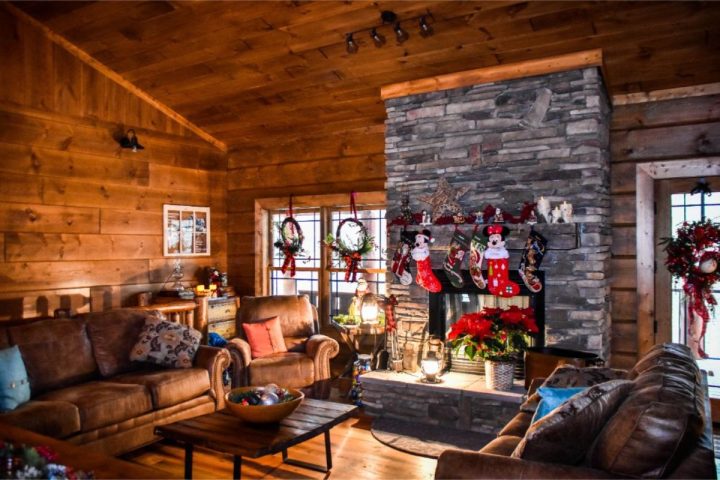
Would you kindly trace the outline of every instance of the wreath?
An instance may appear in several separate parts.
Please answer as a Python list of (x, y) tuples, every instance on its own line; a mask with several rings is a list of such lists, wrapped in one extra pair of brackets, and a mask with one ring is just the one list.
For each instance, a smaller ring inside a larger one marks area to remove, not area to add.
[[(345, 282), (357, 282), (357, 271), (359, 267), (362, 256), (372, 251), (375, 246), (375, 239), (371, 236), (363, 223), (355, 218), (350, 217), (341, 221), (336, 230), (335, 236), (329, 233), (326, 238), (325, 243), (332, 251), (337, 252), (346, 263)], [(356, 230), (359, 237), (356, 243), (349, 245), (346, 242), (344, 232)]]
[[(662, 240), (667, 254), (666, 267), (673, 277), (684, 281), (683, 289), (688, 299), (687, 306), (688, 327), (692, 326), (697, 317), (702, 321), (701, 331), (698, 342), (704, 337), (707, 323), (710, 317), (709, 313), (717, 303), (712, 293), (712, 286), (720, 280), (720, 271), (718, 265), (720, 258), (720, 224), (706, 219), (690, 223), (685, 222), (678, 228), (675, 238), (666, 238)], [(697, 351), (702, 358), (706, 356), (699, 346)]]
[(281, 223), (277, 224), (280, 237), (273, 245), (284, 255), (284, 260), (281, 271), (284, 275), (289, 268), (291, 277), (295, 277), (296, 267), (296, 262), (295, 257), (302, 254), (304, 251), (303, 247), (304, 237), (302, 230), (298, 222), (291, 216), (284, 219)]

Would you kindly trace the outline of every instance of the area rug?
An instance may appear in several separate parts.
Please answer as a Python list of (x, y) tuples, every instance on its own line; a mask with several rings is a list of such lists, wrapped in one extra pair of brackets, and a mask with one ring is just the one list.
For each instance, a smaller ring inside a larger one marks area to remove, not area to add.
[(447, 427), (436, 426), (388, 418), (379, 418), (372, 421), (371, 434), (380, 442), (391, 447), (404, 452), (430, 458), (437, 458), (445, 450), (449, 448), (478, 451), (495, 437), (494, 435), (459, 430)]

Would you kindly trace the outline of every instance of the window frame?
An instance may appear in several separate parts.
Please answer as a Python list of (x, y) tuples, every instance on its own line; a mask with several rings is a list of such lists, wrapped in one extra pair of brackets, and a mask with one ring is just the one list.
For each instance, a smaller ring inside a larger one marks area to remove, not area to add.
[[(278, 267), (272, 266), (272, 214), (279, 210), (287, 209), (289, 197), (275, 197), (255, 199), (255, 230), (254, 255), (255, 295), (270, 295), (270, 272)], [(350, 208), (350, 193), (297, 196), (292, 196), (293, 208), (298, 211), (320, 208), (320, 232), (321, 238), (325, 238), (328, 233), (328, 229), (332, 221), (332, 212)], [(320, 267), (297, 267), (297, 271), (318, 271), (318, 296), (319, 300), (318, 311), (321, 326), (329, 325), (330, 305), (330, 278), (332, 272), (344, 272), (342, 268), (332, 267), (332, 252), (323, 249), (320, 256)], [(359, 209), (386, 209), (386, 196), (384, 191), (374, 191), (372, 192), (356, 192), (355, 202)], [(386, 273), (386, 269), (366, 269), (371, 273)]]

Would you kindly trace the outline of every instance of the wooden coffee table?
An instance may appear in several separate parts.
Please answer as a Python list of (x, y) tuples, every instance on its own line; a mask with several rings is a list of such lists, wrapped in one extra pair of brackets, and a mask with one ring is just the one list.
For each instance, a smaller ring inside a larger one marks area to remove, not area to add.
[[(353, 405), (349, 405), (306, 398), (292, 414), (277, 424), (256, 425), (244, 422), (225, 410), (157, 427), (155, 433), (165, 438), (179, 441), (185, 444), (185, 479), (192, 479), (192, 459), (194, 445), (233, 455), (233, 478), (240, 478), (241, 473), (242, 457), (256, 458), (282, 452), (283, 462), (301, 467), (323, 472), (328, 472), (332, 467), (332, 460), (330, 438), (330, 429), (352, 416), (358, 407)], [(288, 458), (287, 448), (313, 438), (324, 433), (326, 459), (325, 466), (311, 464)]]

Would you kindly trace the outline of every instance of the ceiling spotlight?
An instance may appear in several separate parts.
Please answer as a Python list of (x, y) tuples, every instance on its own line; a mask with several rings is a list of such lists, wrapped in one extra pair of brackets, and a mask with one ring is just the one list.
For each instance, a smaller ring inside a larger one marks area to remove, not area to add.
[(402, 28), (399, 22), (398, 21), (395, 25), (394, 30), (396, 37), (397, 43), (401, 44), (406, 41), (409, 37), (408, 33), (404, 30)]
[(383, 24), (390, 24), (395, 23), (397, 19), (397, 16), (394, 12), (387, 10), (381, 12), (381, 20)]
[(346, 37), (346, 49), (349, 54), (354, 54), (358, 52), (359, 46), (354, 40), (353, 38), (353, 34), (347, 34)]
[(420, 34), (423, 38), (433, 35), (434, 31), (431, 25), (427, 23), (427, 19), (425, 15), (420, 18), (419, 24), (419, 28)]
[(372, 40), (376, 47), (382, 47), (386, 42), (386, 38), (382, 35), (377, 32), (376, 28), (373, 28), (370, 33), (370, 36)]
[(123, 137), (119, 139), (120, 146), (123, 148), (131, 149), (134, 153), (145, 148), (139, 143), (135, 132), (133, 129), (129, 129)]

